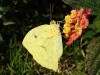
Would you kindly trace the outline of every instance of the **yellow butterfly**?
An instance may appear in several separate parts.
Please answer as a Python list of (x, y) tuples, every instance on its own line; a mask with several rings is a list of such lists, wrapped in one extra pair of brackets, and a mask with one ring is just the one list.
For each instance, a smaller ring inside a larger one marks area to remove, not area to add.
[(55, 71), (56, 71), (60, 70), (58, 68), (58, 62), (63, 52), (62, 39), (60, 31), (59, 24), (51, 23), (50, 25), (46, 24), (42, 25), (39, 26), (34, 28), (27, 33), (22, 43), (24, 46), (29, 52), (33, 57), (36, 62), (40, 64), (40, 65), (49, 69), (51, 69)]

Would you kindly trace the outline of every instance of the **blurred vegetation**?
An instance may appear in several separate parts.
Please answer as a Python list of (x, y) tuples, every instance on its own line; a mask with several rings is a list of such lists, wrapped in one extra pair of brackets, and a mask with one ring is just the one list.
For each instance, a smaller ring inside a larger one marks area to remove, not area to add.
[[(87, 46), (92, 39), (92, 38), (96, 39), (95, 38), (99, 37), (100, 33), (100, 11), (99, 6), (100, 8), (100, 1), (98, 0), (56, 0), (0, 0), (0, 75), (42, 75), (84, 75), (92, 75), (90, 74), (89, 73), (91, 68), (86, 70), (85, 67), (85, 61), (87, 61), (87, 62), (89, 61), (84, 59), (89, 55), (85, 56), (86, 53), (87, 55), (87, 49), (90, 49)], [(36, 26), (48, 23), (53, 19), (57, 21), (59, 21), (63, 20), (65, 15), (69, 14), (69, 12), (73, 9), (77, 9), (81, 8), (82, 6), (84, 9), (91, 8), (92, 10), (92, 14), (89, 16), (90, 24), (88, 28), (82, 37), (80, 38), (70, 46), (65, 45), (66, 38), (63, 38), (64, 48), (64, 53), (59, 62), (59, 67), (61, 71), (59, 74), (47, 69), (42, 67), (34, 61), (32, 57), (22, 45), (22, 41), (26, 33), (31, 29)], [(90, 64), (92, 61), (93, 60), (90, 60)], [(96, 43), (97, 42), (94, 43), (94, 47)], [(100, 75), (98, 71), (98, 73), (97, 75)], [(98, 55), (99, 57), (100, 55), (100, 54)]]
[(87, 50), (86, 61), (86, 67), (87, 71), (89, 74), (90, 75), (100, 75), (100, 37), (96, 38), (92, 38), (94, 39), (88, 44), (87, 48), (86, 52)]

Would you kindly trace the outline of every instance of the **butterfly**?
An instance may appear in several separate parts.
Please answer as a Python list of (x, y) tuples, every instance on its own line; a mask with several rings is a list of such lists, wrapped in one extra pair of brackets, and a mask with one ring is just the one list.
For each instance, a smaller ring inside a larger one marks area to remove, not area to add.
[(59, 62), (61, 55), (62, 57), (63, 49), (62, 39), (61, 35), (60, 28), (59, 24), (54, 23), (52, 22), (53, 23), (41, 25), (37, 27), (34, 28), (28, 32), (24, 38), (22, 43), (23, 45), (29, 52), (33, 57), (33, 58), (37, 63), (46, 68), (56, 71), (56, 72), (59, 71), (58, 66), (58, 60)]

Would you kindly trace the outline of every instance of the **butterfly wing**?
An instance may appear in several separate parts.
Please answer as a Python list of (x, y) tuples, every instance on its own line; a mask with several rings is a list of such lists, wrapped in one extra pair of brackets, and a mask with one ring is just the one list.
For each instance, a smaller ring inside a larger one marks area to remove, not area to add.
[(42, 66), (47, 68), (49, 69), (53, 69), (51, 70), (57, 71), (58, 69), (58, 62), (60, 57), (61, 57), (63, 49), (62, 45), (62, 41), (61, 34), (59, 30), (59, 25), (53, 24), (51, 25), (42, 25), (35, 28), (34, 28), (28, 32), (24, 39), (22, 43), (23, 43), (24, 47), (30, 52), (30, 55), (31, 53), (33, 57), (36, 61), (37, 62)]

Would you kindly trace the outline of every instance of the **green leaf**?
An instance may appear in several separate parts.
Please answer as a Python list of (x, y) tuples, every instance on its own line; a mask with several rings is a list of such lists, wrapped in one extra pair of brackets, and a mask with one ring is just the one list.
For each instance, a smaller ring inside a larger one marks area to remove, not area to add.
[[(100, 72), (99, 71), (100, 71), (100, 37), (97, 38), (95, 38), (88, 44), (86, 51), (88, 53), (86, 54), (86, 69), (89, 75), (100, 75)], [(99, 74), (98, 74), (99, 73)]]
[(95, 33), (91, 31), (86, 32), (83, 36), (83, 39), (92, 38)]
[(100, 0), (63, 0), (63, 2), (71, 6), (72, 8), (77, 9), (78, 7), (78, 9), (82, 7), (83, 8), (85, 9), (92, 8), (92, 12), (93, 14), (97, 14), (100, 13), (100, 8), (99, 10), (100, 6)]
[(85, 62), (84, 64), (84, 61), (81, 61), (77, 63), (77, 68), (78, 70), (82, 70), (84, 66)]
[(100, 32), (100, 20), (96, 21), (95, 20), (94, 24), (97, 30), (96, 31), (96, 32)]
[(86, 73), (78, 70), (76, 72), (75, 70), (70, 72), (69, 71), (69, 75), (88, 75)]

